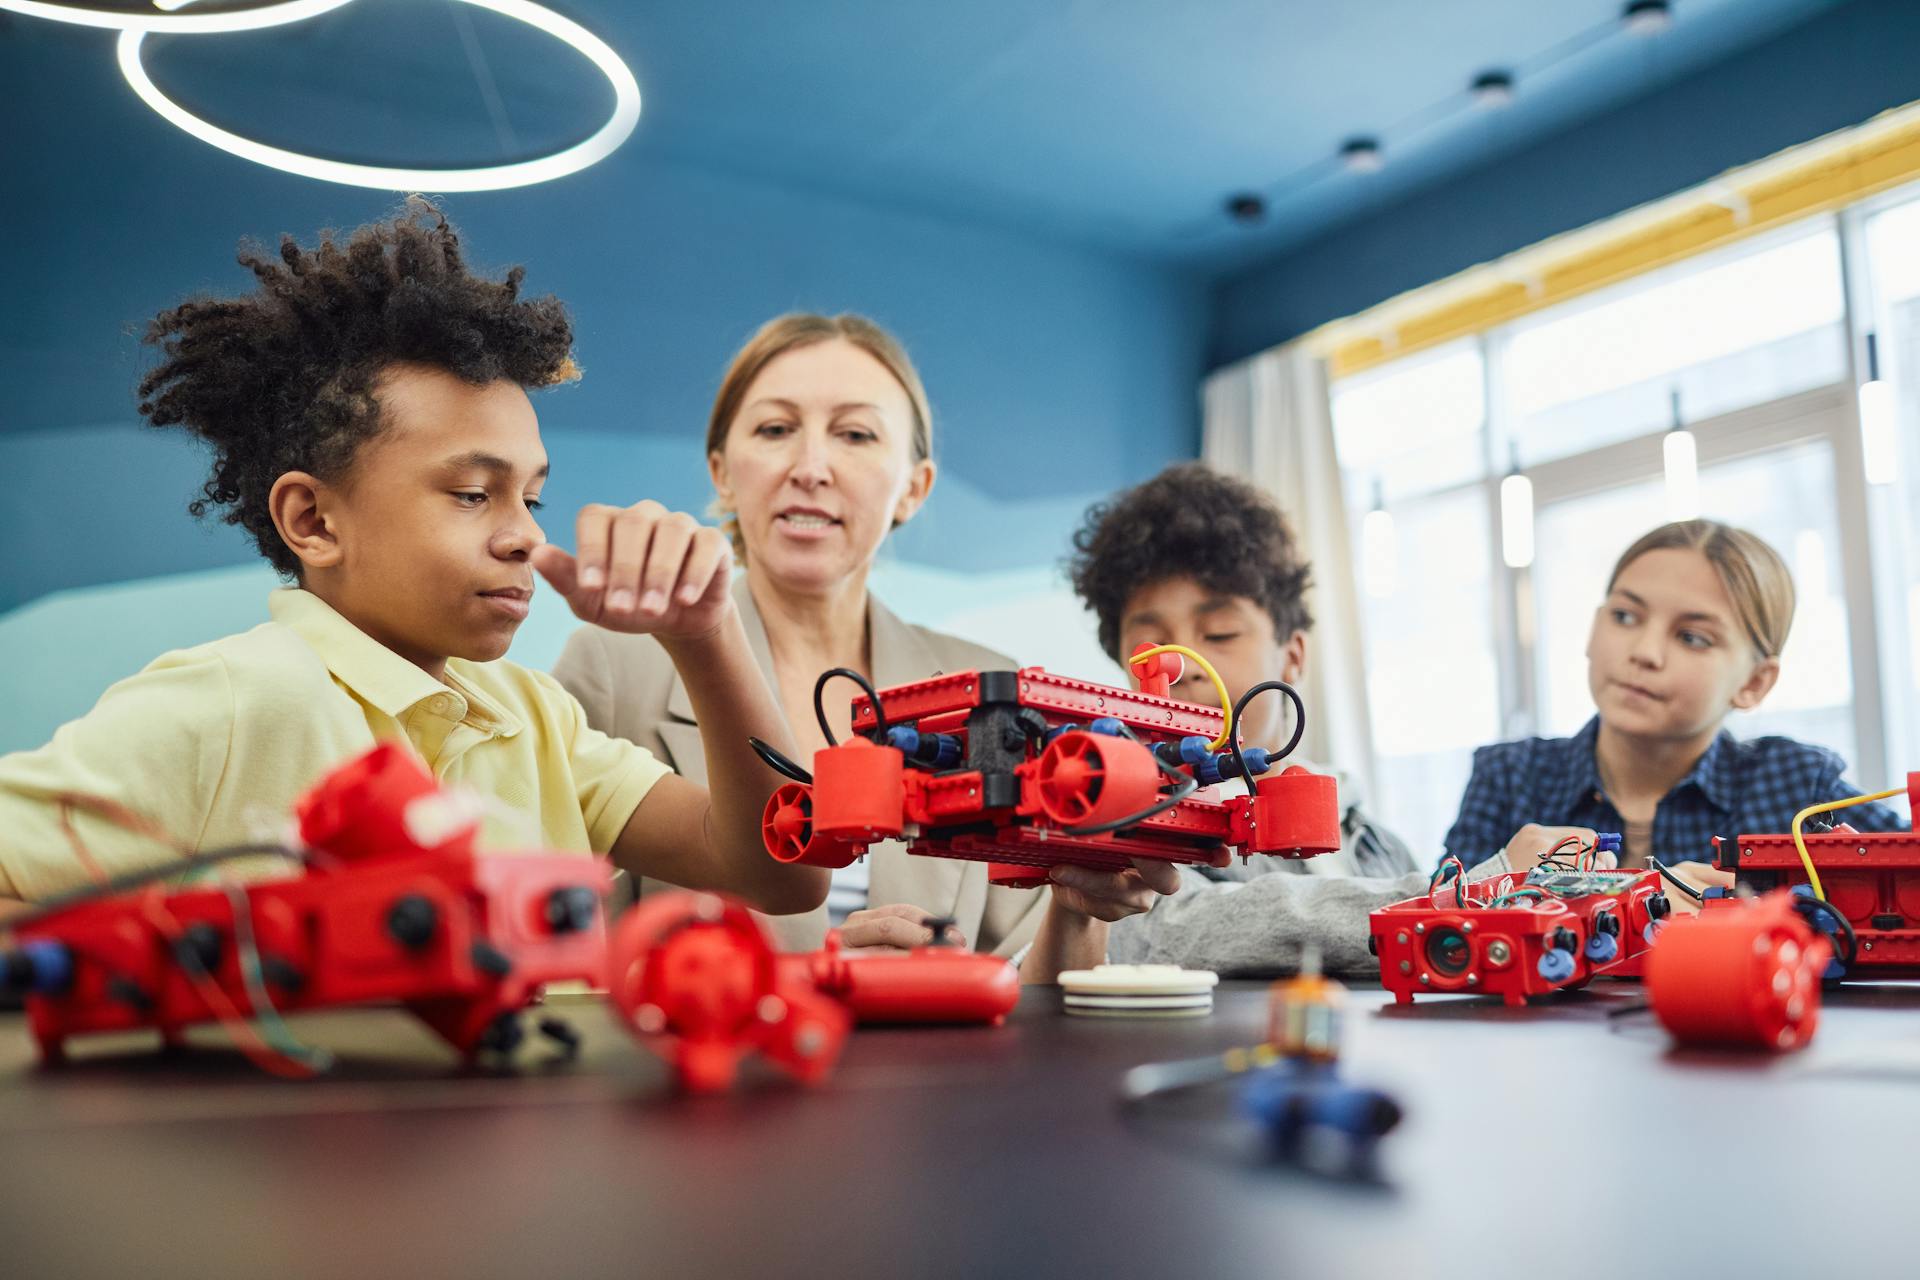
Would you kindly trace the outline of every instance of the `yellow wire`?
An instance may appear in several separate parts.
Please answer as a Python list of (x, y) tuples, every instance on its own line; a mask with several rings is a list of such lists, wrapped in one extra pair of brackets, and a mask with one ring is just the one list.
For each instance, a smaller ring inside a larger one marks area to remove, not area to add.
[(1908, 789), (1901, 787), (1876, 793), (1852, 797), (1807, 807), (1796, 814), (1792, 822), (1791, 831), (1794, 843), (1807, 874), (1814, 895), (1824, 900), (1825, 894), (1802, 834), (1802, 823), (1806, 818), (1818, 814), (1848, 807), (1860, 803), (1880, 800), (1904, 794)]
[(1175, 644), (1163, 644), (1138, 652), (1129, 658), (1130, 665), (1139, 663), (1148, 658), (1167, 652), (1173, 652), (1193, 660), (1208, 677), (1215, 687), (1223, 713), (1223, 727), (1221, 732), (1209, 745), (1210, 750), (1219, 751), (1229, 743), (1232, 726), (1232, 705), (1222, 678), (1205, 658), (1190, 648)]

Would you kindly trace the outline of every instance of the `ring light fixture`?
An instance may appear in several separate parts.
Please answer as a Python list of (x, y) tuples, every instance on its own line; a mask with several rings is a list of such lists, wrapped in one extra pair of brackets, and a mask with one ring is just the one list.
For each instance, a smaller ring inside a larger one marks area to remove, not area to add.
[[(613, 49), (583, 26), (531, 0), (458, 0), (530, 26), (572, 47), (590, 61), (612, 85), (615, 101), (609, 119), (586, 140), (535, 159), (490, 166), (451, 168), (423, 168), (372, 165), (332, 160), (272, 146), (221, 128), (187, 110), (160, 90), (144, 68), (141, 49), (149, 34), (205, 34), (266, 28), (303, 20), (343, 6), (350, 0), (296, 0), (249, 9), (197, 15), (173, 12), (151, 15), (87, 9), (32, 0), (0, 0), (0, 9), (58, 21), (119, 29), (116, 56), (123, 78), (148, 107), (181, 130), (232, 155), (293, 174), (336, 183), (387, 190), (461, 192), (505, 189), (547, 181), (588, 168), (616, 150), (637, 127), (642, 97), (634, 75)], [(174, 12), (191, 6), (197, 0), (156, 0), (156, 7)]]

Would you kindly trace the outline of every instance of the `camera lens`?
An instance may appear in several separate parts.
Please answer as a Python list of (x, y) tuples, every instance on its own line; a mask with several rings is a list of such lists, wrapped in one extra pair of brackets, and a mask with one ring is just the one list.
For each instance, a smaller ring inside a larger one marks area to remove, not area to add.
[(1471, 962), (1471, 949), (1468, 940), (1457, 928), (1446, 926), (1434, 930), (1426, 944), (1427, 959), (1432, 969), (1441, 976), (1456, 977), (1466, 972)]

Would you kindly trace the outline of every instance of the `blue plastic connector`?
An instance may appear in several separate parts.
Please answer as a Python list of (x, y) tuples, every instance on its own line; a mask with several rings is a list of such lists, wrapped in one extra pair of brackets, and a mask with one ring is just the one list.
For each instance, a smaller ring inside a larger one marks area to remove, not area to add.
[(1099, 717), (1090, 722), (1086, 727), (1089, 732), (1116, 737), (1125, 736), (1124, 728), (1120, 720), (1114, 717)]
[(1538, 963), (1537, 969), (1541, 977), (1551, 982), (1560, 982), (1571, 978), (1576, 968), (1575, 959), (1572, 952), (1553, 947), (1545, 952)]
[(1588, 939), (1585, 945), (1585, 953), (1588, 960), (1597, 964), (1609, 963), (1615, 959), (1619, 950), (1617, 941), (1611, 934), (1597, 933)]
[[(1822, 974), (1822, 981), (1837, 980), (1845, 976), (1846, 969), (1839, 957), (1838, 937), (1840, 930), (1838, 922), (1831, 919), (1834, 909), (1822, 902), (1805, 914), (1811, 924), (1827, 938), (1834, 952)], [(1797, 884), (1790, 889), (1794, 896), (1800, 898), (1815, 899), (1811, 885)]]
[[(1266, 749), (1255, 747), (1243, 747), (1241, 753), (1245, 760), (1247, 772), (1256, 777), (1268, 772), (1272, 766), (1270, 754)], [(1239, 777), (1240, 773), (1230, 751), (1222, 751), (1215, 758), (1223, 777)]]
[(22, 994), (57, 995), (69, 989), (73, 976), (73, 960), (71, 951), (65, 944), (49, 940), (32, 939), (21, 943), (16, 950), (0, 955), (0, 990)]
[(1241, 1111), (1264, 1126), (1275, 1151), (1284, 1156), (1298, 1156), (1309, 1133), (1335, 1137), (1343, 1145), (1332, 1171), (1356, 1172), (1367, 1167), (1379, 1139), (1398, 1124), (1402, 1113), (1396, 1100), (1379, 1090), (1343, 1083), (1331, 1065), (1288, 1060), (1252, 1074), (1240, 1090)]
[(1618, 853), (1623, 849), (1623, 837), (1621, 833), (1613, 832), (1602, 832), (1596, 834), (1595, 847), (1596, 851)]
[(900, 750), (909, 760), (921, 765), (934, 768), (951, 768), (961, 760), (961, 748), (958, 736), (943, 734), (923, 734), (911, 726), (895, 725), (889, 727), (887, 733), (888, 744)]

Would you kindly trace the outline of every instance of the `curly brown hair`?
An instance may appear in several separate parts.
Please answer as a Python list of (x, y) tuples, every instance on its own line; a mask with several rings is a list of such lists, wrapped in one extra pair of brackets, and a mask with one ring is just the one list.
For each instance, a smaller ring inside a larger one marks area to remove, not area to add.
[(1118, 662), (1122, 615), (1128, 600), (1145, 587), (1177, 577), (1186, 577), (1221, 595), (1250, 597), (1269, 613), (1280, 641), (1313, 625), (1304, 597), (1311, 575), (1284, 517), (1272, 501), (1252, 485), (1194, 462), (1173, 465), (1148, 481), (1089, 508), (1072, 541), (1076, 552), (1067, 564), (1074, 590), (1097, 617), (1099, 644)]
[(276, 255), (255, 242), (242, 242), (237, 259), (259, 282), (254, 292), (231, 298), (197, 297), (154, 317), (143, 340), (161, 348), (166, 358), (139, 383), (140, 411), (154, 428), (181, 427), (212, 446), (212, 473), (188, 509), (196, 518), (223, 507), (225, 522), (245, 527), (264, 556), (284, 575), (297, 577), (299, 563), (277, 534), (267, 503), (274, 482), (287, 471), (305, 471), (327, 480), (345, 475), (358, 449), (380, 430), (377, 381), (391, 365), (417, 364), (445, 371), (477, 386), (505, 378), (529, 388), (576, 378), (570, 320), (556, 297), (519, 298), (524, 268), (515, 265), (500, 281), (483, 278), (467, 268), (456, 231), (434, 204), (414, 196), (396, 218), (354, 229), (343, 241), (329, 229), (311, 251), (284, 235)]

